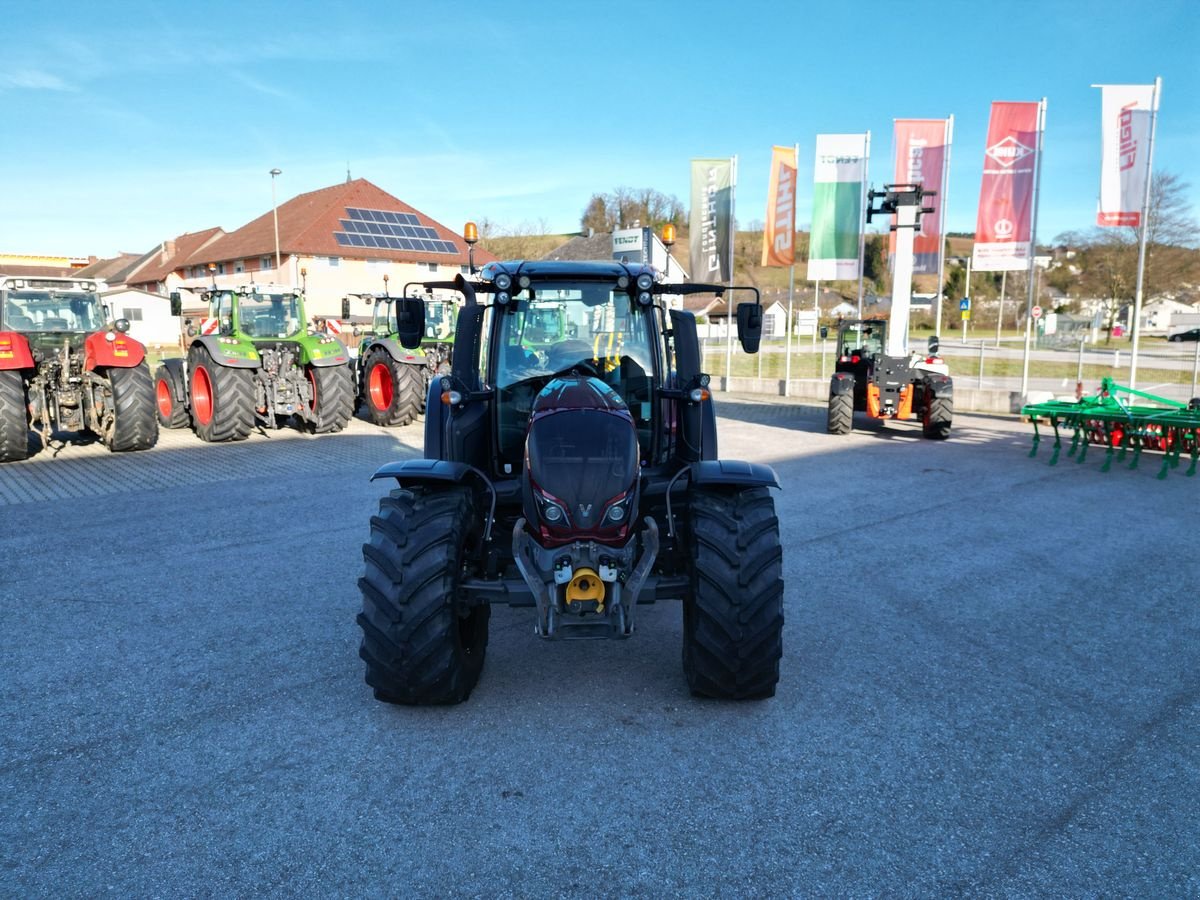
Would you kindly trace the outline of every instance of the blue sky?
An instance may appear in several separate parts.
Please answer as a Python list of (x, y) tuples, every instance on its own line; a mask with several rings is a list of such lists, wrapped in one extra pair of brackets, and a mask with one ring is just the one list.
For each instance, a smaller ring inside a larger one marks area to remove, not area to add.
[(1200, 15), (1194, 1), (1119, 2), (765, 3), (578, 2), (208, 3), (18, 3), (3, 0), (0, 105), (6, 126), (0, 158), (0, 252), (102, 256), (146, 249), (175, 234), (217, 225), (233, 230), (271, 207), (271, 167), (279, 167), (278, 199), (337, 183), (350, 169), (454, 229), (469, 218), (557, 232), (574, 230), (590, 194), (620, 186), (651, 187), (687, 200), (690, 157), (739, 155), (738, 217), (741, 224), (763, 219), (771, 144), (800, 144), (799, 222), (808, 221), (814, 139), (817, 133), (872, 130), (872, 180), (877, 186), (891, 175), (892, 118), (957, 116), (948, 212), (951, 230), (973, 231), (990, 101), (1049, 99), (1039, 238), (1093, 223), (1099, 175), (1099, 93), (1090, 83), (1164, 83), (1154, 164), (1191, 182), (1189, 197), (1200, 216)]

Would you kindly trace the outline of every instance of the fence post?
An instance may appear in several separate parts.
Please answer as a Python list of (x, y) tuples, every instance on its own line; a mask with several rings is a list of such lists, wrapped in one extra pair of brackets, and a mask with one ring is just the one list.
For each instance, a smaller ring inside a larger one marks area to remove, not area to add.
[(979, 346), (979, 365), (978, 386), (981, 390), (984, 385), (985, 346), (983, 338), (982, 340), (981, 338)]

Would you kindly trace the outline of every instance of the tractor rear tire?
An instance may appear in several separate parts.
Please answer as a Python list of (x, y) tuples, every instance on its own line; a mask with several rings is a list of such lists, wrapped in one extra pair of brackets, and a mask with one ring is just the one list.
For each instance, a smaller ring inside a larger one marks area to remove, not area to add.
[(243, 440), (250, 434), (254, 424), (253, 377), (251, 370), (223, 366), (215, 363), (209, 353), (202, 346), (194, 344), (189, 353), (189, 391), (193, 426), (198, 437), (207, 442), (217, 442)]
[(353, 416), (354, 396), (351, 373), (348, 365), (325, 367), (309, 366), (307, 373), (313, 393), (313, 405), (311, 411), (313, 432), (317, 434), (334, 433), (342, 431)]
[(364, 606), (356, 620), (364, 632), (359, 654), (366, 664), (366, 681), (379, 701), (413, 705), (452, 704), (466, 700), (480, 677), (487, 648), (490, 605), (466, 606), (459, 590), (470, 546), (477, 542), (481, 522), (468, 489), (457, 487), (442, 490), (398, 489), (380, 500), (379, 515), (372, 517), (370, 542), (363, 545), (365, 572), (358, 582)]
[(178, 402), (175, 398), (171, 378), (169, 372), (165, 366), (158, 366), (154, 376), (155, 388), (156, 414), (161, 427), (172, 429), (185, 428), (190, 423), (186, 405)]
[(853, 396), (850, 392), (840, 394), (831, 394), (828, 403), (827, 431), (829, 434), (842, 435), (850, 433), (853, 426)]
[(15, 370), (0, 371), (0, 462), (23, 460), (28, 457), (29, 443), (29, 428), (26, 396), (23, 380), (20, 372)]
[(950, 435), (953, 410), (953, 402), (951, 398), (933, 396), (927, 402), (924, 409), (922, 426), (923, 434), (926, 438), (938, 440), (946, 440)]
[(387, 427), (402, 426), (411, 423), (422, 411), (425, 390), (424, 365), (406, 364), (397, 360), (384, 348), (378, 347), (368, 352), (363, 368), (363, 398), (370, 421), (374, 424)]
[(138, 366), (129, 368), (110, 367), (107, 374), (111, 388), (114, 418), (111, 433), (105, 437), (105, 443), (111, 451), (117, 452), (145, 450), (155, 446), (158, 438), (158, 427), (155, 410), (155, 389), (148, 365), (144, 362)]
[(767, 488), (748, 488), (733, 492), (694, 490), (690, 502), (691, 530), (691, 589), (683, 605), (683, 669), (693, 695), (723, 699), (761, 699), (774, 696), (779, 676), (784, 618), (781, 541), (773, 500)]

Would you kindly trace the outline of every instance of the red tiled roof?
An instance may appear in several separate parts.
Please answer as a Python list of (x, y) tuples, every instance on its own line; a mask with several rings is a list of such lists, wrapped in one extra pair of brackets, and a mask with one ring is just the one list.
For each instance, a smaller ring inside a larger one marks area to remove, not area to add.
[[(362, 178), (296, 196), (278, 207), (279, 248), (282, 254), (393, 260), (399, 262), (431, 262), (462, 265), (468, 263), (467, 246), (460, 235)], [(405, 213), (416, 216), (422, 225), (435, 229), (440, 239), (453, 243), (458, 252), (453, 254), (342, 246), (334, 237), (334, 232), (342, 230), (340, 220), (348, 218), (347, 207)], [(219, 238), (187, 261), (189, 265), (204, 264), (275, 255), (274, 217), (270, 209), (246, 225)], [(477, 248), (475, 254), (477, 266), (496, 259), (493, 255)]]
[(166, 244), (174, 244), (173, 252), (164, 254), (163, 250), (150, 252), (146, 264), (127, 275), (127, 283), (132, 285), (158, 282), (163, 280), (167, 275), (192, 263), (192, 258), (215, 238), (225, 233), (218, 226), (201, 231), (181, 235)]
[(79, 269), (69, 267), (43, 266), (0, 265), (0, 274), (18, 278), (25, 277), (29, 278), (48, 277), (62, 277), (67, 278), (79, 276)]

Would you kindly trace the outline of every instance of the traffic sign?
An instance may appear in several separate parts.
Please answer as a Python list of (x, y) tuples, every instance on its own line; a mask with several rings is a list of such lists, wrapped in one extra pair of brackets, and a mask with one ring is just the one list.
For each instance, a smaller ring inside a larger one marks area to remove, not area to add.
[(960, 305), (959, 307), (961, 311), (968, 311), (971, 307), (971, 303), (969, 298), (964, 298), (960, 301)]
[(1031, 314), (1034, 319), (1039, 319), (1042, 315), (1042, 308), (1039, 306), (1034, 306), (1031, 311)]
[(962, 309), (960, 314), (963, 321), (969, 321), (971, 317), (971, 313), (969, 309)]

